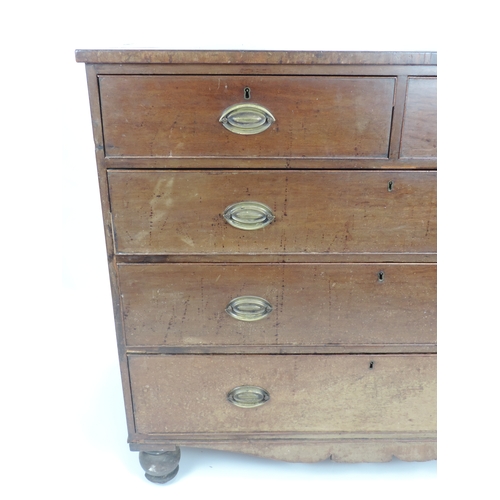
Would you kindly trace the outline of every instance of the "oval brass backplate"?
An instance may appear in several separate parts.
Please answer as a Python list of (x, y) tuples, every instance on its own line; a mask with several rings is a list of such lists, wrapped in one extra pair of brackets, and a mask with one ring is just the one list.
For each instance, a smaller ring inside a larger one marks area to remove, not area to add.
[(267, 402), (270, 398), (269, 393), (263, 388), (255, 386), (240, 386), (233, 389), (228, 393), (227, 398), (230, 402), (236, 406), (244, 408), (251, 408), (260, 406)]
[(274, 116), (265, 108), (259, 105), (248, 103), (231, 105), (224, 110), (219, 120), (225, 128), (234, 133), (242, 135), (251, 135), (260, 133), (266, 130), (275, 120)]
[(260, 320), (268, 316), (272, 312), (273, 308), (269, 302), (261, 297), (251, 296), (243, 296), (232, 299), (227, 306), (225, 310), (232, 317), (241, 321), (247, 321), (247, 322)]
[(247, 202), (239, 202), (226, 207), (223, 213), (224, 219), (231, 225), (239, 229), (248, 230), (256, 230), (264, 227), (274, 221), (275, 217), (271, 209), (267, 205), (257, 202), (249, 201)]

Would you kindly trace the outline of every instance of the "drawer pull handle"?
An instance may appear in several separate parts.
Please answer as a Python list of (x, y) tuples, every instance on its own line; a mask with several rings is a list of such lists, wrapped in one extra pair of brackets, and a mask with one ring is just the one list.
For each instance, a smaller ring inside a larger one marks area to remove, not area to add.
[(248, 230), (256, 230), (264, 227), (274, 221), (275, 217), (270, 208), (262, 203), (249, 201), (250, 202), (239, 202), (226, 207), (223, 214), (224, 219), (231, 225), (239, 229)]
[(271, 313), (273, 309), (272, 305), (266, 300), (260, 297), (252, 296), (243, 296), (232, 299), (227, 306), (225, 310), (229, 315), (238, 320), (250, 322), (263, 319)]
[(251, 135), (260, 133), (266, 130), (272, 123), (276, 121), (274, 117), (267, 109), (262, 106), (254, 104), (245, 103), (233, 105), (225, 109), (219, 120), (225, 128), (234, 133), (242, 135)]
[(242, 386), (232, 389), (228, 394), (227, 399), (236, 406), (244, 408), (251, 408), (263, 405), (265, 403), (270, 399), (269, 393), (263, 388), (255, 386)]

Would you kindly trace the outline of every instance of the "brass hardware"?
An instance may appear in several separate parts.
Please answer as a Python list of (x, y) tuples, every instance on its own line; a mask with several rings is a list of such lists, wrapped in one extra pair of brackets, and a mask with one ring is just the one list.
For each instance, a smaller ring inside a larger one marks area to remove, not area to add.
[(269, 302), (261, 297), (251, 296), (243, 296), (232, 299), (227, 306), (225, 310), (232, 317), (241, 321), (247, 321), (247, 322), (260, 320), (268, 316), (272, 312), (273, 308)]
[(236, 134), (247, 135), (257, 134), (267, 129), (275, 120), (274, 116), (265, 108), (255, 104), (246, 103), (233, 105), (224, 110), (219, 120), (225, 128)]
[(385, 278), (385, 275), (384, 271), (379, 271), (378, 274), (378, 280), (379, 282), (383, 282)]
[(245, 87), (244, 90), (244, 99), (248, 100), (249, 99), (251, 98), (251, 89), (249, 87)]
[(387, 188), (390, 193), (393, 190), (394, 184), (392, 180), (388, 182)]
[(230, 402), (236, 406), (244, 408), (251, 408), (263, 405), (265, 403), (270, 399), (270, 395), (265, 389), (255, 386), (241, 386), (233, 389), (228, 393), (227, 398)]
[(224, 211), (223, 216), (226, 221), (234, 227), (245, 230), (254, 230), (262, 228), (268, 225), (276, 218), (269, 207), (261, 203), (250, 201), (248, 202), (238, 202), (227, 207)]

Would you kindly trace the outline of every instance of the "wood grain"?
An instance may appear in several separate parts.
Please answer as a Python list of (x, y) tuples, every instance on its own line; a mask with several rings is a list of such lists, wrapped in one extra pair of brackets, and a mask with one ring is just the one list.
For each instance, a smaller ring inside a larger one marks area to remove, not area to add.
[(434, 343), (411, 343), (377, 344), (373, 343), (367, 344), (360, 343), (356, 344), (343, 344), (309, 345), (299, 344), (295, 345), (257, 344), (250, 345), (234, 344), (226, 344), (208, 345), (204, 344), (179, 346), (159, 345), (134, 346), (126, 348), (129, 354), (209, 354), (279, 354), (283, 355), (296, 354), (396, 354), (424, 354), (428, 353), (435, 354), (438, 346)]
[[(393, 170), (397, 169), (418, 170), (437, 170), (437, 158), (395, 158), (370, 159), (364, 158), (352, 159), (328, 158), (239, 158), (236, 162), (234, 158), (218, 157), (178, 158), (105, 157), (103, 163), (107, 169), (194, 169), (219, 170), (280, 169), (310, 170), (321, 169), (330, 170), (334, 169), (357, 170)], [(399, 155), (399, 142), (396, 146), (396, 154)]]
[(182, 254), (155, 255), (135, 254), (122, 254), (115, 257), (117, 263), (238, 263), (437, 263), (437, 256), (436, 252), (422, 253), (386, 253), (382, 254), (374, 253), (294, 253), (290, 252), (285, 254), (281, 253), (271, 254)]
[(178, 64), (160, 63), (148, 65), (146, 73), (144, 64), (138, 63), (117, 64), (109, 63), (94, 64), (100, 75), (133, 75), (176, 75), (261, 75), (294, 75), (359, 76), (389, 76), (394, 77), (405, 76), (437, 76), (437, 65), (424, 65), (356, 64), (324, 64), (320, 65), (308, 64), (246, 64), (242, 63), (234, 64), (206, 64), (202, 66), (195, 63), (182, 63)]
[(406, 104), (402, 135), (400, 156), (404, 158), (431, 157), (436, 157), (437, 153), (437, 78), (408, 78), (408, 84)]
[(92, 124), (94, 138), (101, 206), (109, 275), (117, 343), (118, 356), (120, 361), (120, 369), (127, 424), (129, 436), (133, 431), (133, 412), (130, 388), (129, 374), (126, 355), (126, 348), (122, 333), (122, 316), (118, 286), (117, 269), (114, 248), (113, 233), (108, 181), (104, 164), (104, 157), (101, 120), (100, 115), (100, 105), (98, 83), (96, 68), (92, 65), (86, 65)]
[[(236, 172), (152, 171), (108, 171), (116, 253), (165, 254), (178, 253), (235, 254), (316, 253), (424, 253), (436, 251), (436, 195), (435, 172), (350, 172), (341, 171), (319, 172), (240, 171)], [(235, 228), (226, 223), (221, 215), (227, 206), (236, 202), (249, 200), (264, 203), (273, 210), (276, 220), (265, 228), (255, 231), (246, 231)], [(393, 190), (388, 192), (388, 181), (393, 181)]]
[[(372, 433), (363, 438), (355, 439), (343, 438), (319, 440), (310, 439), (306, 441), (282, 438), (270, 439), (251, 439), (227, 441), (212, 439), (209, 446), (213, 449), (243, 453), (294, 463), (313, 463), (328, 459), (341, 463), (352, 463), (369, 462), (373, 463), (388, 462), (395, 458), (404, 461), (428, 461), (437, 459), (437, 443), (436, 439), (423, 438), (391, 439), (384, 438)], [(143, 444), (131, 443), (130, 448), (135, 451), (144, 450), (175, 449), (174, 445), (166, 445), (159, 442), (154, 444)], [(182, 446), (206, 447), (208, 443), (201, 441), (180, 441)]]
[[(133, 76), (103, 75), (99, 77), (106, 156), (175, 157), (219, 156), (226, 157), (362, 157), (387, 158), (388, 153), (395, 83), (395, 78), (346, 77), (209, 76)], [(218, 122), (225, 108), (242, 102), (258, 104), (268, 109), (276, 119), (269, 129), (259, 134), (247, 136), (238, 135), (227, 130)], [(244, 101), (244, 87), (251, 87), (251, 100)]]
[[(247, 264), (226, 265), (166, 264), (132, 265), (118, 265), (126, 342), (128, 346), (279, 345), (309, 346), (342, 345), (436, 343), (436, 265), (322, 264), (251, 265)], [(226, 314), (225, 309), (231, 299), (245, 295), (262, 297), (273, 305), (273, 312), (266, 318), (252, 322), (240, 321)], [(378, 281), (381, 270), (384, 274), (384, 282)]]
[[(323, 356), (223, 355), (219, 356), (187, 355), (129, 355), (129, 363), (137, 432), (151, 434), (172, 432), (176, 433), (259, 432), (361, 432), (431, 432), (436, 430), (436, 358), (432, 355), (371, 355), (347, 356), (339, 355)], [(239, 408), (228, 402), (225, 396), (236, 386), (253, 385), (267, 389), (271, 399), (263, 405), (255, 408)]]
[[(382, 439), (378, 436), (373, 435), (363, 439), (332, 439), (328, 442), (322, 441), (316, 442), (312, 439), (299, 441), (300, 440), (283, 439), (274, 441), (267, 439), (258, 439), (242, 440), (238, 443), (212, 440), (210, 444), (210, 449), (238, 452), (288, 462), (299, 463), (311, 463), (329, 459), (335, 462), (344, 463), (363, 463), (389, 462), (394, 458), (405, 461), (414, 462), (422, 462), (437, 459), (437, 444), (436, 439)], [(156, 444), (130, 447), (136, 450), (144, 448), (155, 450), (167, 446)], [(182, 446), (195, 446), (201, 448), (206, 447), (207, 443), (202, 441), (197, 443), (187, 442), (181, 442)]]
[(312, 64), (316, 65), (331, 64), (351, 65), (358, 64), (437, 65), (437, 52), (422, 51), (418, 52), (384, 51), (386, 52), (366, 51), (353, 52), (343, 51), (207, 51), (186, 50), (176, 51), (156, 49), (157, 50), (138, 49), (134, 50), (128, 49), (103, 50), (77, 49), (75, 53), (77, 62), (96, 63), (129, 64), (137, 63), (142, 64), (223, 64), (231, 65), (240, 64), (277, 64), (281, 65), (296, 64)]
[[(328, 458), (342, 462), (389, 461), (393, 455), (403, 460), (430, 460), (436, 457), (435, 265), (436, 255), (436, 174), (436, 114), (436, 52), (265, 52), (229, 51), (77, 51), (77, 59), (86, 63), (119, 353), (131, 450), (173, 450), (176, 445), (206, 447), (254, 454), (282, 460), (311, 462)], [(252, 87), (252, 102), (267, 106), (278, 121), (261, 135), (243, 137), (232, 134), (217, 122), (223, 108), (243, 100), (243, 86)], [(262, 231), (246, 232), (230, 227), (220, 215), (228, 204), (246, 200), (262, 201), (271, 207), (277, 219)], [(244, 324), (222, 312), (229, 299), (242, 294), (266, 295), (276, 308), (262, 323)], [(243, 383), (263, 386), (272, 393), (270, 402), (249, 412), (226, 401), (226, 392)], [(379, 271), (384, 271), (384, 282), (377, 281)]]

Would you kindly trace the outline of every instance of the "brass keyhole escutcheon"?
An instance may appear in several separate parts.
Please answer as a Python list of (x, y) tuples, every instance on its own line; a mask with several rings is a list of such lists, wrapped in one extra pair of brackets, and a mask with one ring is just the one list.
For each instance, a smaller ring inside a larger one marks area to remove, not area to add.
[(249, 100), (251, 97), (251, 89), (249, 87), (245, 87), (244, 90), (244, 98), (245, 100)]

